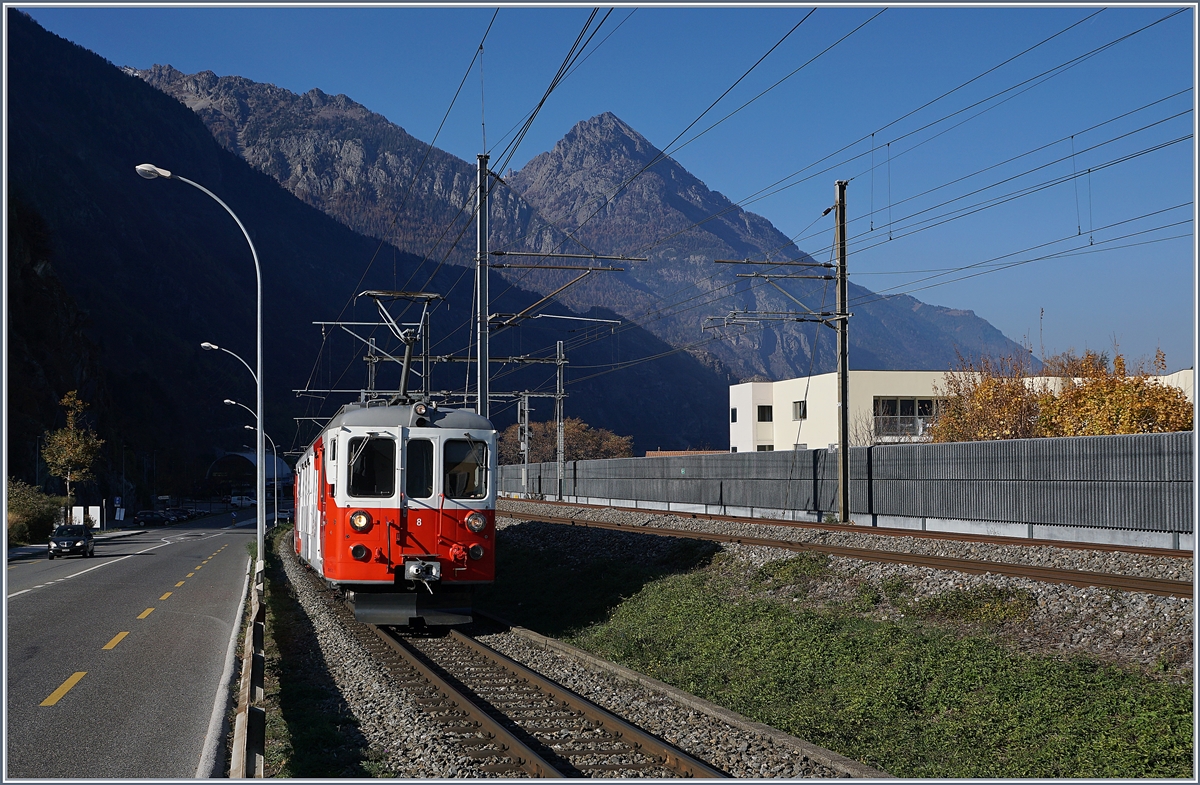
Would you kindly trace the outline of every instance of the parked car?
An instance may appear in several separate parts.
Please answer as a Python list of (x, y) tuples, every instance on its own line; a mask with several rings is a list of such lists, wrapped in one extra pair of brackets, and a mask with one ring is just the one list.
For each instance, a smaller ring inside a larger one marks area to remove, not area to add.
[(235, 507), (246, 507), (254, 505), (257, 502), (252, 497), (246, 496), (232, 496), (229, 502)]
[(173, 507), (168, 509), (164, 512), (174, 516), (177, 520), (182, 521), (190, 520), (193, 516), (184, 508)]
[(51, 536), (48, 545), (48, 559), (52, 560), (57, 556), (64, 556), (77, 553), (84, 557), (94, 556), (95, 543), (93, 534), (90, 528), (82, 525), (63, 525), (58, 527)]
[(164, 526), (171, 522), (163, 513), (152, 510), (144, 510), (136, 514), (135, 520), (139, 526)]

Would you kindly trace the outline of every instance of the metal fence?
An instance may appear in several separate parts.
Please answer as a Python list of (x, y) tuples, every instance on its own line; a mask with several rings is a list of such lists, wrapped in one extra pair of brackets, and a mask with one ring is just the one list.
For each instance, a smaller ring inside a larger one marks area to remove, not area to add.
[[(920, 519), (928, 518), (1191, 534), (1193, 530), (1193, 432), (939, 444), (897, 444), (850, 449), (850, 505), (852, 514)], [(804, 511), (819, 515), (837, 510), (837, 453), (826, 450), (784, 451), (566, 462), (562, 493), (565, 498), (619, 500), (666, 506), (694, 505), (713, 508)], [(531, 464), (523, 487), (521, 465), (500, 466), (500, 491), (554, 498), (558, 493), (555, 463)]]

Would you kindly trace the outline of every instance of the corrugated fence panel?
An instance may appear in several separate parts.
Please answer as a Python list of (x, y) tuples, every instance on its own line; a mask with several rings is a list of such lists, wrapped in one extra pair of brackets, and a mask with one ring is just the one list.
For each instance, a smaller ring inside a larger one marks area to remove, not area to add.
[[(1009, 522), (1185, 533), (1193, 531), (1192, 471), (1194, 435), (1179, 433), (940, 444), (900, 444), (851, 449), (850, 486), (852, 513), (898, 516)], [(568, 462), (565, 467), (564, 494), (569, 496), (651, 502), (828, 512), (837, 508), (837, 452), (805, 450)], [(528, 493), (551, 497), (557, 493), (557, 469), (553, 462), (528, 466)], [(501, 490), (522, 493), (520, 465), (500, 467)]]

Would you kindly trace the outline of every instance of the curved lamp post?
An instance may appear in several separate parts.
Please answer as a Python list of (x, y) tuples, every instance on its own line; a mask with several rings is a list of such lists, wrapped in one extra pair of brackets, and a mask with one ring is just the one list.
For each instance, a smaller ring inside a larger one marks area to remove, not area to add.
[[(148, 163), (135, 166), (136, 173), (147, 180), (160, 179), (179, 180), (203, 192), (223, 207), (234, 220), (243, 234), (250, 248), (255, 266), (257, 289), (257, 371), (252, 370), (257, 390), (257, 423), (256, 436), (257, 474), (257, 499), (265, 499), (265, 450), (263, 426), (263, 388), (262, 383), (263, 341), (262, 333), (263, 323), (262, 286), (261, 270), (255, 247), (246, 229), (238, 217), (220, 198), (199, 184)], [(257, 559), (256, 572), (261, 570), (263, 564), (265, 525), (265, 506), (259, 503), (257, 513)]]
[(215, 350), (219, 350), (232, 356), (242, 363), (251, 374), (257, 385), (257, 376), (252, 368), (237, 354), (232, 351), (216, 345), (210, 342), (203, 342), (199, 345), (206, 351)]
[[(263, 433), (265, 437), (271, 444), (274, 460), (272, 473), (274, 490), (274, 524), (278, 526), (278, 487), (279, 481), (278, 472), (278, 462), (276, 445), (265, 429)], [(254, 412), (247, 406), (231, 399), (224, 399), (224, 404), (239, 406), (247, 411), (253, 416)], [(255, 426), (245, 424), (244, 429), (256, 430)]]

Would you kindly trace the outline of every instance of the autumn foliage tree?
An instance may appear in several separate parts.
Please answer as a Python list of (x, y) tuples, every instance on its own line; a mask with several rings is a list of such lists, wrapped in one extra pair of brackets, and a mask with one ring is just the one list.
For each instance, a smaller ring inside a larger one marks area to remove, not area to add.
[[(1044, 395), (1040, 401), (1039, 428), (1043, 436), (1075, 436), (1190, 431), (1193, 426), (1193, 407), (1182, 390), (1164, 383), (1140, 367), (1128, 374), (1124, 358), (1119, 353), (1114, 357), (1110, 369), (1104, 357), (1089, 351), (1081, 358), (1066, 356), (1061, 374), (1062, 386), (1055, 394)], [(1165, 354), (1158, 350), (1153, 365), (1158, 375), (1166, 373)]]
[(64, 480), (68, 504), (72, 504), (72, 486), (94, 479), (92, 469), (104, 440), (100, 439), (83, 420), (82, 416), (87, 404), (80, 399), (76, 391), (70, 391), (59, 401), (66, 414), (66, 427), (46, 433), (42, 456), (47, 465), (50, 474)]
[(932, 442), (950, 442), (1029, 438), (1038, 437), (1039, 385), (1033, 381), (1028, 360), (1022, 357), (981, 358), (977, 361), (968, 361), (960, 355), (957, 371), (946, 374), (943, 386), (935, 386), (935, 393), (943, 398), (940, 411), (927, 432)]
[(928, 431), (933, 442), (971, 441), (1061, 436), (1106, 435), (1184, 431), (1193, 429), (1193, 407), (1182, 390), (1162, 383), (1158, 376), (1166, 372), (1165, 354), (1158, 350), (1153, 364), (1156, 374), (1151, 374), (1141, 364), (1131, 373), (1123, 356), (1117, 352), (1109, 365), (1108, 355), (1088, 350), (1081, 357), (1070, 351), (1046, 359), (1041, 375), (1032, 375), (1027, 361), (1010, 357), (969, 362), (960, 358), (958, 370), (947, 375), (937, 394), (944, 396), (941, 412)]
[[(565, 418), (564, 423), (564, 447), (565, 461), (632, 457), (632, 436), (619, 436), (606, 429), (593, 429), (580, 418)], [(555, 462), (557, 454), (557, 429), (554, 421), (530, 422), (529, 463)], [(501, 464), (516, 464), (522, 462), (519, 438), (519, 424), (513, 424), (500, 435), (499, 456)]]

